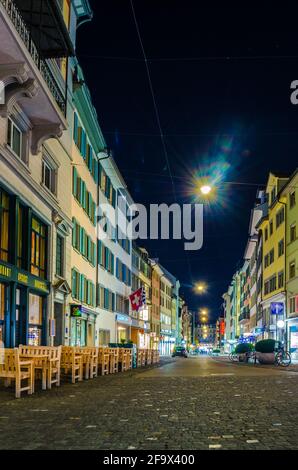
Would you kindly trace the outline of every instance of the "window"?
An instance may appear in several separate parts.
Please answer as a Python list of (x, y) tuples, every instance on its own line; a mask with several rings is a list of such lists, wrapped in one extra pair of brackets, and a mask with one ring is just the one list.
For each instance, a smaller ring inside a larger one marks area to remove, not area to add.
[(56, 246), (56, 274), (61, 277), (63, 277), (64, 271), (64, 238), (58, 234), (57, 233)]
[(285, 212), (284, 208), (283, 208), (279, 210), (276, 215), (276, 228), (277, 228), (284, 222), (285, 218)]
[(273, 233), (273, 222), (271, 219), (270, 224), (270, 235), (274, 234)]
[(42, 341), (42, 329), (43, 297), (29, 293), (29, 316), (28, 339), (28, 344), (31, 346), (40, 346)]
[(283, 254), (284, 256), (284, 239), (283, 239), (279, 241), (278, 246), (278, 257), (282, 256)]
[(9, 261), (9, 210), (10, 202), (8, 194), (0, 188), (0, 260), (5, 261)]
[(290, 203), (290, 208), (293, 208), (296, 204), (296, 194), (294, 190), (290, 195), (289, 197)]
[(23, 136), (21, 131), (13, 121), (9, 118), (8, 119), (8, 124), (7, 143), (8, 145), (11, 149), (17, 156), (23, 160), (24, 160), (22, 144), (23, 138)]
[(33, 216), (31, 226), (31, 273), (42, 278), (46, 278), (46, 226)]
[(284, 273), (283, 271), (279, 273), (278, 276), (278, 288), (280, 289), (284, 287)]
[(268, 228), (266, 228), (265, 231), (265, 241), (269, 240), (268, 239)]
[(290, 279), (293, 279), (294, 278), (296, 274), (295, 261), (292, 261), (289, 266), (289, 275)]
[(269, 253), (269, 264), (275, 263), (274, 262), (274, 249), (272, 249)]
[(298, 297), (291, 297), (290, 300), (289, 304), (290, 310), (289, 312), (290, 314), (295, 313), (298, 311)]
[(56, 177), (57, 173), (55, 169), (44, 159), (42, 163), (42, 183), (54, 194), (56, 194)]
[(80, 298), (80, 274), (74, 269), (72, 269), (72, 297), (75, 299), (79, 300)]
[(296, 224), (293, 224), (290, 228), (290, 242), (294, 242), (296, 239)]

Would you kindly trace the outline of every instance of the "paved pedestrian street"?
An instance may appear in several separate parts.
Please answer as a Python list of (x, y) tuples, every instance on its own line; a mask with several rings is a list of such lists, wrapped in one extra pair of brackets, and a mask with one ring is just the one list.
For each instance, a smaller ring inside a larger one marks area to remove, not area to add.
[(207, 357), (165, 359), (160, 367), (101, 377), (74, 385), (66, 383), (60, 387), (16, 400), (13, 391), (0, 388), (0, 449), (101, 449), (106, 450), (127, 449), (170, 450), (231, 449), (298, 449), (298, 373), (270, 368), (234, 364)]

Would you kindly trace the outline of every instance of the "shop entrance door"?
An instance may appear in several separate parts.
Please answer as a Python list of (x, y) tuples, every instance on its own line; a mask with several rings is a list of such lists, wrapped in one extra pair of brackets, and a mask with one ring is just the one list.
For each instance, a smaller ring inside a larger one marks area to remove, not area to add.
[(61, 303), (55, 302), (54, 305), (55, 331), (54, 344), (54, 346), (59, 346), (63, 344), (62, 342), (63, 324), (63, 304)]
[(27, 340), (26, 334), (27, 328), (27, 293), (26, 289), (17, 286), (16, 293), (16, 311), (15, 334), (15, 347), (17, 347), (21, 344), (25, 345)]
[(6, 324), (7, 326), (9, 312), (8, 311), (8, 289), (6, 285), (2, 283), (0, 283), (0, 348), (3, 347), (9, 347), (10, 345), (8, 344), (7, 335), (7, 331)]

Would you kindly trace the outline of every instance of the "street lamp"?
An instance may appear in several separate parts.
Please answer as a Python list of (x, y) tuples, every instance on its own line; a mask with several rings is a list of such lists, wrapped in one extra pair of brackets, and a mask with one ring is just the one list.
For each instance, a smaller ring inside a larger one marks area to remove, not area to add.
[(197, 293), (202, 294), (205, 292), (206, 292), (207, 288), (206, 284), (202, 282), (198, 282), (195, 286), (195, 289)]
[(206, 196), (210, 194), (212, 190), (212, 187), (210, 185), (206, 184), (207, 185), (204, 185), (200, 187), (200, 191), (202, 195)]

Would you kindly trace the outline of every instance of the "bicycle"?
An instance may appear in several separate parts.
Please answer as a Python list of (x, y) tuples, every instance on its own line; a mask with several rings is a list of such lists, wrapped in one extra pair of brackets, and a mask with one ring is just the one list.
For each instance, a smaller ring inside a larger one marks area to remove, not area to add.
[(275, 365), (279, 366), (288, 367), (291, 363), (291, 354), (288, 352), (284, 350), (284, 348), (280, 347), (282, 348), (278, 348), (275, 354)]

